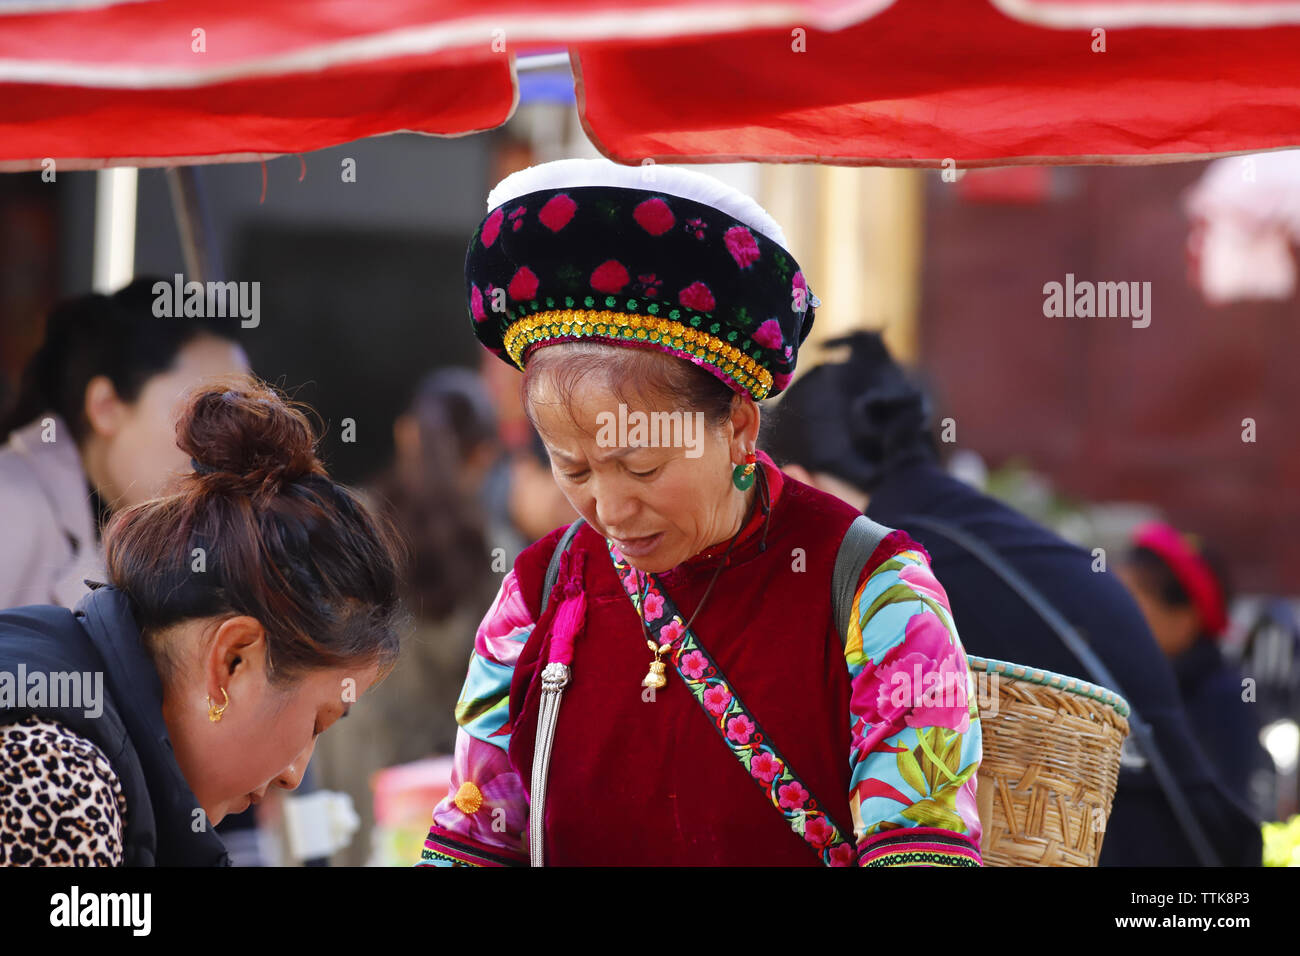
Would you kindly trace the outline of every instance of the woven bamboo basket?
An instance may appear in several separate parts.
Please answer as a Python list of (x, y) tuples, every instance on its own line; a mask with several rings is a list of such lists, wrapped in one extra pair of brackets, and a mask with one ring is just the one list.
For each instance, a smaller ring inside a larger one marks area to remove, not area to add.
[[(976, 681), (983, 738), (983, 757), (979, 768), (977, 797), (983, 831), (980, 850), (986, 866), (1096, 866), (1117, 783), (1122, 742), (1129, 732), (1127, 702), (1113, 691), (1081, 680), (1021, 665), (969, 656), (969, 666)], [(996, 696), (985, 686), (996, 680)]]

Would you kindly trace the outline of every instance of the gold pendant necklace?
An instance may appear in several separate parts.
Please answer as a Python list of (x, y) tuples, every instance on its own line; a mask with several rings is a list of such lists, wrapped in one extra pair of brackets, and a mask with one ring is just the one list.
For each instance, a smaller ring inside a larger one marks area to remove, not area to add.
[(664, 687), (667, 682), (665, 675), (665, 664), (662, 658), (671, 648), (671, 644), (662, 644), (657, 647), (652, 640), (647, 640), (647, 645), (656, 656), (650, 664), (648, 673), (641, 683), (641, 687), (657, 689)]

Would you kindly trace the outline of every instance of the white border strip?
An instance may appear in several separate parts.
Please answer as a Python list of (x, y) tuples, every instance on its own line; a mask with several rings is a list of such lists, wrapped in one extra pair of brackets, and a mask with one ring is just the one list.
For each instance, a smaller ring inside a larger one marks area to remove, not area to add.
[(487, 62), (493, 37), (504, 31), (505, 37), (520, 36), (529, 44), (594, 42), (619, 38), (654, 39), (717, 33), (723, 34), (806, 23), (820, 30), (834, 31), (871, 17), (892, 5), (896, 0), (864, 0), (822, 13), (797, 2), (745, 2), (640, 10), (613, 10), (576, 19), (572, 16), (477, 17), (450, 22), (437, 22), (328, 43), (222, 66), (186, 68), (119, 65), (89, 65), (82, 62), (9, 58), (0, 60), (0, 82), (122, 89), (190, 88), (267, 76), (315, 72), (339, 66), (481, 46)]
[(0, 16), (9, 15), (37, 15), (67, 13), (73, 11), (83, 11), (144, 2), (155, 2), (155, 0), (0, 0)]
[(1043, 27), (1078, 29), (1104, 28), (1165, 27), (1203, 28), (1207, 27), (1252, 28), (1300, 24), (1300, 3), (1292, 2), (1244, 6), (1236, 3), (1193, 0), (1177, 3), (1133, 3), (1097, 1), (1083, 4), (1070, 4), (1021, 0), (990, 0), (996, 8), (1009, 17)]

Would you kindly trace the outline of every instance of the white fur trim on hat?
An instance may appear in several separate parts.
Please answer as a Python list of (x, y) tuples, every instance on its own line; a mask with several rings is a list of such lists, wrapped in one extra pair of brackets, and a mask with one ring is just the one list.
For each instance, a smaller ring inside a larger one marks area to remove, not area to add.
[(611, 186), (645, 190), (692, 200), (715, 208), (761, 233), (788, 250), (784, 234), (778, 223), (751, 197), (712, 176), (690, 169), (653, 164), (630, 166), (618, 164), (603, 158), (578, 158), (554, 161), (532, 166), (507, 176), (490, 192), (487, 202), (488, 211), (529, 193), (551, 189), (586, 186)]

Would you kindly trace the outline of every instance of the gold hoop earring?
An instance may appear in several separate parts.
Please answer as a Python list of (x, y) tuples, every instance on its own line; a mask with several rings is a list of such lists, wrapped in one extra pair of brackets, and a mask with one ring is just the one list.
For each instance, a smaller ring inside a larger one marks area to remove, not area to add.
[(214, 723), (220, 721), (225, 711), (229, 704), (229, 698), (226, 689), (222, 687), (222, 693), (225, 700), (223, 704), (219, 707), (213, 704), (210, 694), (207, 698), (209, 720)]

